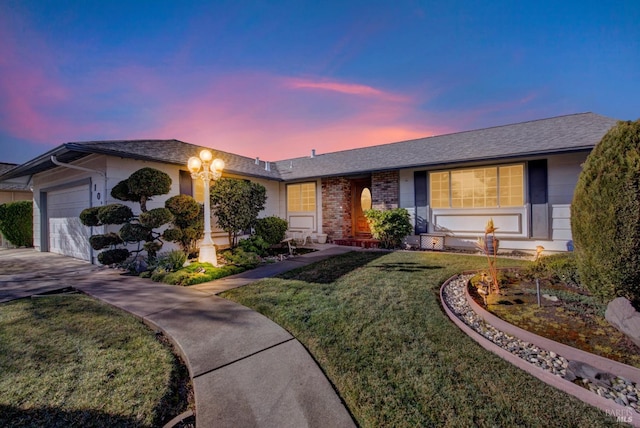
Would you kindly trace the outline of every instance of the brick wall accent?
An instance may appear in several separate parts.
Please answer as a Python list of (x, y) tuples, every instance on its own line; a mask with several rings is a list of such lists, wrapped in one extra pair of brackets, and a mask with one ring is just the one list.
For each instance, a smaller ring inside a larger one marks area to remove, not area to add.
[(374, 172), (372, 175), (372, 208), (382, 210), (386, 209), (399, 208), (399, 171), (395, 170), (396, 171)]
[(322, 178), (322, 208), (323, 212), (322, 231), (328, 235), (330, 240), (346, 238), (352, 236), (351, 199), (351, 181), (342, 177), (332, 178)]

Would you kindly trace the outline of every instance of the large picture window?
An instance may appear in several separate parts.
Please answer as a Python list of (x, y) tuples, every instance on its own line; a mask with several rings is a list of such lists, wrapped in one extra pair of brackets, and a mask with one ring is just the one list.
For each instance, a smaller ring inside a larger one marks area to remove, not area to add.
[(310, 212), (316, 210), (316, 184), (312, 182), (310, 183), (305, 183), (291, 184), (287, 185), (287, 208), (289, 212)]
[(524, 205), (524, 166), (520, 164), (513, 165), (475, 168), (433, 172), (429, 173), (430, 193), (430, 204), (432, 208), (480, 208), (513, 207)]

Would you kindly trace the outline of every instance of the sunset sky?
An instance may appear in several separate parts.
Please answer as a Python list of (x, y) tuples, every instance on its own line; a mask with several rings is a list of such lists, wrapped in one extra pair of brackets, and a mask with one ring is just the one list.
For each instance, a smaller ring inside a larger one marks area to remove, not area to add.
[(23, 163), (65, 142), (122, 139), (176, 139), (265, 160), (276, 160), (308, 155), (313, 148), (320, 153), (589, 111), (626, 121), (640, 118), (640, 0), (522, 1), (514, 0), (362, 1), (284, 1), (0, 0), (0, 162)]

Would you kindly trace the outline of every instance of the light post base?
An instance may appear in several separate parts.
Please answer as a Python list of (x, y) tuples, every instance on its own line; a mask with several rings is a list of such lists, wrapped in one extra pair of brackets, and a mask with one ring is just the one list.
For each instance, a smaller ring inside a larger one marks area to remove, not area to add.
[(217, 257), (215, 246), (213, 243), (207, 243), (201, 242), (199, 249), (199, 256), (198, 261), (202, 263), (208, 262), (217, 267), (218, 266)]

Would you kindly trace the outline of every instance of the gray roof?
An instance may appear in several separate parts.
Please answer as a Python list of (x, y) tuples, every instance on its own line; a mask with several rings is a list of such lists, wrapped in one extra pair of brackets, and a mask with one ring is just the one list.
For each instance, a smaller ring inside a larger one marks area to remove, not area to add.
[[(4, 175), (0, 174), (0, 180), (33, 174), (57, 167), (50, 159), (53, 154), (60, 162), (69, 163), (92, 154), (99, 154), (179, 165), (186, 167), (189, 157), (198, 155), (200, 151), (205, 148), (173, 139), (171, 140), (125, 140), (74, 142), (65, 143), (42, 155), (15, 168)], [(264, 160), (257, 164), (254, 159), (222, 151), (206, 148), (212, 152), (214, 158), (221, 158), (225, 163), (225, 172), (246, 176), (279, 179), (277, 171), (266, 168)]]
[(277, 162), (277, 166), (283, 180), (294, 180), (315, 177), (347, 175), (412, 167), (433, 167), (489, 160), (495, 160), (580, 151), (589, 151), (598, 143), (609, 129), (616, 124), (617, 120), (591, 113), (582, 113), (477, 130), (456, 133), (318, 155), (311, 157), (291, 159)]
[[(23, 183), (17, 182), (19, 183), (5, 182), (0, 182), (0, 191), (30, 191), (27, 185)], [(0, 162), (0, 176), (1, 176), (11, 170), (17, 166), (17, 164)]]
[[(493, 161), (503, 159), (591, 150), (617, 121), (613, 119), (592, 113), (582, 113), (483, 129), (317, 155), (313, 157), (296, 158), (273, 162), (267, 168), (265, 162), (226, 152), (210, 149), (214, 156), (224, 159), (226, 172), (247, 176), (287, 181), (330, 176), (350, 175), (403, 168), (422, 167), (433, 167), (489, 160)], [(53, 154), (59, 161), (68, 163), (91, 154), (102, 154), (185, 166), (189, 156), (195, 156), (204, 148), (177, 140), (119, 140), (110, 141), (70, 142), (62, 145), (5, 173), (0, 169), (0, 180), (35, 174), (56, 167), (50, 159)]]

